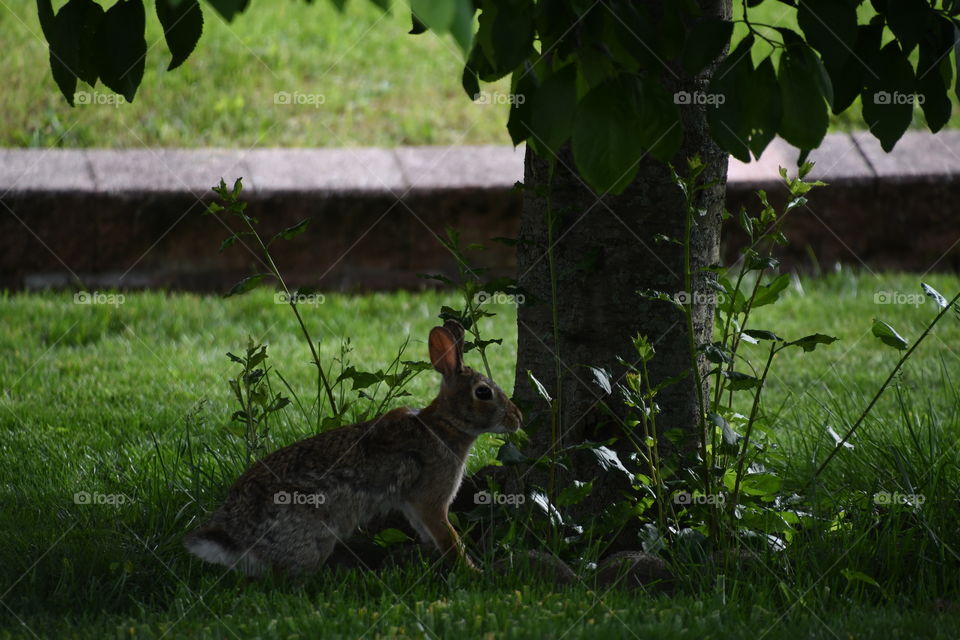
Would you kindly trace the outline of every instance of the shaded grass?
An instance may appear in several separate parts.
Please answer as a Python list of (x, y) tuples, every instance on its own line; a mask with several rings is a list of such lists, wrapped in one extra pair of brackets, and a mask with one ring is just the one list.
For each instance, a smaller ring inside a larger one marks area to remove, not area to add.
[[(72, 295), (59, 293), (4, 295), (0, 301), (0, 379), (3, 383), (0, 407), (0, 535), (0, 625), (16, 636), (43, 636), (244, 637), (449, 637), (455, 633), (472, 637), (827, 637), (949, 637), (957, 622), (956, 532), (960, 523), (956, 502), (960, 484), (957, 365), (960, 324), (950, 317), (908, 366), (900, 382), (904, 400), (887, 393), (874, 416), (823, 479), (820, 517), (835, 517), (838, 505), (847, 507), (834, 528), (799, 530), (787, 554), (764, 553), (709, 580), (686, 585), (673, 599), (598, 589), (590, 581), (564, 588), (541, 584), (532, 575), (469, 576), (433, 568), (430, 555), (420, 565), (373, 574), (324, 572), (302, 584), (249, 584), (188, 559), (180, 544), (183, 532), (216, 503), (242, 468), (242, 444), (228, 433), (231, 406), (225, 379), (236, 372), (223, 353), (242, 349), (249, 334), (269, 342), (270, 362), (308, 399), (315, 383), (291, 314), (264, 291), (233, 299), (154, 293), (130, 294), (119, 308), (72, 304)], [(883, 274), (877, 278), (845, 272), (820, 279), (805, 279), (778, 304), (756, 310), (757, 325), (792, 339), (816, 331), (837, 335), (842, 341), (810, 354), (784, 354), (769, 387), (769, 425), (782, 455), (772, 456), (788, 486), (801, 487), (832, 442), (823, 429), (828, 420), (840, 433), (856, 416), (897, 354), (864, 333), (877, 315), (912, 340), (932, 314), (932, 306), (877, 305), (876, 291), (918, 292), (915, 275)], [(307, 322), (321, 339), (324, 362), (336, 355), (339, 336), (351, 335), (353, 363), (368, 370), (381, 367), (410, 335), (409, 359), (424, 359), (423, 339), (441, 305), (453, 303), (452, 295), (396, 293), (365, 296), (328, 295), (324, 304), (307, 310)], [(509, 307), (487, 323), (487, 335), (505, 338), (490, 354), (495, 379), (510, 390), (516, 351), (515, 321)], [(923, 509), (871, 509), (871, 496), (880, 491), (924, 494)], [(309, 435), (311, 428), (289, 407), (275, 430), (275, 446)], [(426, 403), (436, 391), (436, 374), (424, 373), (411, 384), (409, 404)], [(121, 504), (75, 504), (75, 492), (124, 497)], [(946, 295), (960, 287), (957, 276), (931, 276), (928, 281)], [(494, 456), (489, 439), (476, 448), (472, 470)], [(880, 586), (845, 580), (843, 570), (863, 572)]]

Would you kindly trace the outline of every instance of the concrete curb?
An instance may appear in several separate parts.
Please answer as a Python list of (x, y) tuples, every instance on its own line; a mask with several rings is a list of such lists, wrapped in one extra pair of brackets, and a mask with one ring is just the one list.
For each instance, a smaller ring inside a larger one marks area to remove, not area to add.
[[(513, 185), (523, 177), (523, 151), (508, 146), (379, 149), (125, 150), (0, 150), (0, 286), (14, 289), (81, 283), (87, 286), (166, 286), (191, 289), (215, 289), (249, 271), (253, 257), (247, 253), (216, 255), (219, 239), (228, 233), (221, 222), (200, 215), (214, 182), (243, 177), (252, 212), (262, 218), (266, 227), (279, 228), (308, 216), (316, 218), (306, 244), (283, 255), (296, 280), (333, 288), (422, 287), (417, 272), (453, 269), (436, 239), (448, 225), (461, 230), (466, 242), (516, 235), (521, 200)], [(817, 192), (807, 210), (798, 213), (790, 228), (795, 262), (804, 263), (811, 250), (822, 264), (840, 260), (877, 268), (958, 269), (960, 229), (951, 205), (960, 194), (960, 130), (936, 134), (908, 133), (889, 155), (870, 134), (832, 134), (810, 158), (817, 163), (812, 175), (832, 186)], [(730, 162), (727, 208), (754, 207), (757, 188), (780, 193), (779, 166), (794, 170), (798, 152), (777, 139), (756, 163)], [(512, 269), (512, 251), (494, 248), (487, 257), (493, 267), (506, 274)], [(731, 231), (726, 244), (735, 247), (741, 240)]]

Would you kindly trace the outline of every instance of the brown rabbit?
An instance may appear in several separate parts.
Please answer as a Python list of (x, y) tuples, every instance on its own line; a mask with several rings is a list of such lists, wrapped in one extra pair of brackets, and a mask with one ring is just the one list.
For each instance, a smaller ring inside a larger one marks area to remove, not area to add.
[(370, 421), (337, 428), (282, 448), (252, 465), (232, 486), (225, 502), (213, 515), (207, 525), (186, 535), (185, 548), (203, 560), (239, 569), (254, 577), (269, 569), (288, 574), (301, 574), (319, 569), (339, 541), (352, 534), (357, 527), (379, 514), (396, 509), (403, 513), (424, 539), (432, 541), (444, 556), (453, 555), (470, 564), (457, 534), (448, 520), (448, 508), (460, 485), (470, 449), (479, 434), (513, 432), (521, 426), (522, 414), (490, 379), (462, 365), (463, 329), (457, 322), (447, 321), (443, 327), (434, 327), (429, 334), (429, 352), (433, 367), (443, 375), (439, 395), (423, 410), (398, 408)]

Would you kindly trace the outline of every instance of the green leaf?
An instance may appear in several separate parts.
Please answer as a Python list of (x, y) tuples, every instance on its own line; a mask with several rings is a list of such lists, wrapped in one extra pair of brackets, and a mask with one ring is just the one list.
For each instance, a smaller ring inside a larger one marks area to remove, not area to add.
[(91, 0), (71, 0), (59, 9), (55, 17), (49, 0), (38, 0), (38, 10), (42, 29), (49, 44), (49, 56), (52, 75), (58, 87), (70, 105), (74, 106), (75, 93), (78, 79), (95, 86), (98, 78), (97, 65), (95, 55), (97, 30), (104, 13), (102, 8)]
[(696, 75), (715, 59), (720, 56), (729, 43), (733, 30), (733, 22), (716, 18), (709, 17), (696, 23), (689, 31), (685, 42), (682, 61), (685, 69), (691, 76)]
[(145, 14), (142, 0), (119, 0), (106, 11), (99, 23), (96, 36), (98, 75), (106, 86), (115, 92), (123, 95), (128, 102), (132, 102), (143, 77), (147, 47), (144, 37), (145, 23)]
[(375, 372), (360, 371), (349, 365), (338, 377), (337, 382), (350, 379), (353, 390), (358, 391), (367, 388), (384, 380), (384, 375), (381, 371)]
[(903, 350), (907, 348), (908, 344), (907, 340), (902, 337), (893, 327), (886, 322), (874, 319), (872, 330), (872, 334), (881, 340), (885, 344), (899, 350)]
[(806, 352), (814, 351), (818, 345), (828, 345), (838, 340), (838, 338), (823, 334), (817, 333), (786, 343), (786, 347), (793, 346), (799, 346)]
[(710, 81), (708, 97), (713, 97), (714, 105), (708, 105), (706, 110), (711, 136), (721, 147), (742, 162), (750, 162), (749, 141), (752, 129), (750, 118), (751, 110), (751, 100), (754, 96), (751, 86), (754, 71), (750, 53), (754, 40), (752, 35), (747, 35), (719, 66)]
[(418, 0), (410, 0), (410, 7), (416, 18), (434, 32), (441, 34), (449, 31), (457, 12), (456, 3), (464, 0)]
[(244, 11), (249, 4), (249, 0), (206, 0), (223, 18), (229, 22), (238, 14)]
[(527, 373), (528, 378), (534, 388), (541, 397), (548, 403), (552, 403), (552, 399), (549, 393), (543, 385), (534, 375), (529, 369)]
[[(529, 57), (535, 53), (533, 47), (535, 29), (534, 24), (534, 5), (528, 0), (481, 0), (480, 5), (481, 11), (478, 21), (477, 41), (491, 68), (499, 76), (506, 75), (516, 69)], [(448, 4), (453, 0), (437, 0)], [(461, 2), (470, 0), (455, 0)]]
[(612, 394), (611, 376), (607, 371), (601, 368), (591, 366), (587, 366), (593, 375), (594, 381), (605, 393), (609, 395)]
[(620, 193), (632, 182), (638, 170), (640, 161), (647, 152), (662, 161), (668, 160), (676, 153), (682, 140), (682, 130), (679, 124), (679, 112), (664, 88), (655, 79), (640, 83), (631, 78), (622, 76), (597, 86), (587, 93), (579, 103), (572, 138), (574, 160), (580, 173), (597, 193)]
[(506, 465), (512, 465), (525, 463), (529, 461), (529, 458), (522, 453), (513, 442), (506, 442), (498, 449), (497, 460)]
[(591, 493), (593, 487), (592, 482), (584, 482), (573, 480), (573, 484), (564, 488), (557, 497), (555, 504), (558, 506), (567, 506), (579, 504)]
[(407, 542), (412, 540), (406, 533), (394, 528), (389, 528), (381, 531), (374, 536), (374, 543), (382, 547), (387, 547)]
[(234, 285), (225, 296), (226, 297), (243, 294), (248, 292), (257, 286), (268, 274), (262, 273), (247, 277)]
[(555, 156), (561, 147), (570, 137), (576, 109), (576, 65), (569, 64), (547, 76), (530, 100), (529, 121), (528, 126), (530, 134), (535, 141), (537, 149), (547, 151), (551, 156)]
[(865, 75), (865, 85), (861, 96), (863, 108), (863, 119), (870, 128), (871, 133), (879, 140), (883, 149), (888, 152), (892, 150), (897, 142), (909, 126), (912, 119), (915, 85), (914, 73), (909, 61), (895, 42), (890, 42), (881, 51), (871, 65), (878, 77), (869, 74)]
[(741, 489), (746, 495), (761, 496), (769, 496), (778, 492), (782, 484), (780, 478), (774, 475), (767, 473), (755, 473), (745, 475), (741, 483)]
[(815, 149), (822, 143), (829, 124), (825, 91), (821, 78), (825, 73), (819, 60), (813, 50), (801, 41), (787, 45), (780, 59), (779, 76), (782, 111), (778, 132), (782, 138), (799, 149)]
[(945, 308), (948, 304), (947, 299), (931, 286), (925, 283), (921, 283), (921, 287), (927, 296), (931, 298), (936, 303), (939, 308)]
[(905, 54), (909, 54), (917, 44), (924, 32), (928, 27), (928, 20), (932, 15), (932, 10), (927, 0), (888, 0), (886, 10), (886, 17), (888, 25), (900, 43)]
[(197, 0), (156, 0), (156, 12), (164, 32), (165, 39), (172, 56), (171, 61), (167, 68), (168, 71), (175, 69), (183, 63), (193, 51), (202, 33), (203, 27), (203, 16)]
[(861, 582), (880, 588), (879, 583), (874, 579), (865, 573), (849, 568), (841, 569), (841, 574), (846, 578), (849, 584), (856, 582)]
[(759, 158), (767, 146), (774, 138), (780, 123), (782, 111), (781, 98), (776, 72), (773, 64), (771, 55), (764, 59), (756, 68), (750, 79), (751, 92), (747, 95), (749, 99), (747, 115), (747, 122), (750, 129), (749, 148), (755, 158)]
[(272, 244), (276, 240), (281, 239), (290, 240), (302, 234), (306, 229), (310, 222), (310, 218), (306, 218), (293, 225), (275, 234), (268, 244)]
[(782, 274), (766, 285), (759, 287), (753, 301), (752, 307), (756, 308), (774, 303), (779, 297), (782, 291), (786, 289), (790, 282), (790, 278), (788, 274)]
[(853, 54), (840, 61), (829, 58), (824, 61), (833, 89), (834, 97), (832, 108), (834, 114), (838, 114), (846, 110), (861, 93), (865, 76), (875, 74), (871, 63), (879, 54), (883, 29), (883, 22), (873, 22), (858, 27)]
[(763, 330), (755, 330), (751, 329), (749, 330), (744, 330), (742, 333), (758, 340), (778, 341), (782, 341), (784, 340), (771, 331)]
[[(456, 11), (451, 25), (450, 32), (460, 48), (464, 53), (468, 53), (471, 49), (473, 41), (473, 19), (475, 11), (473, 3), (469, 0), (455, 0)], [(388, 4), (383, 10), (387, 10)], [(386, 2), (389, 0), (382, 0)]]
[(858, 28), (856, 8), (856, 3), (846, 0), (801, 0), (797, 12), (797, 21), (810, 46), (819, 51), (825, 60), (841, 63), (851, 54), (851, 48), (856, 41)]
[(727, 387), (733, 391), (750, 389), (759, 386), (760, 380), (753, 376), (741, 372), (733, 371), (721, 371), (721, 375), (729, 380)]
[(734, 431), (725, 418), (718, 414), (714, 413), (708, 413), (708, 417), (713, 424), (721, 429), (725, 443), (729, 445), (736, 445), (741, 436)]
[(929, 128), (933, 132), (939, 131), (949, 120), (952, 113), (952, 104), (948, 94), (952, 72), (949, 56), (954, 44), (954, 25), (948, 20), (938, 17), (933, 23), (931, 28), (925, 32), (919, 44), (919, 57), (916, 74), (916, 88), (918, 96), (923, 97), (920, 103)]

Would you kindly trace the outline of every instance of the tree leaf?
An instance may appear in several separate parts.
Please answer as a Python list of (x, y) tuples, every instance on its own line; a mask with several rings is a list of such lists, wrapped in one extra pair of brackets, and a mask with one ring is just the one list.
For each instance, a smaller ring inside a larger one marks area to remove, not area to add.
[(159, 21), (163, 29), (166, 42), (172, 56), (171, 61), (167, 68), (168, 71), (175, 69), (183, 63), (194, 50), (203, 30), (203, 15), (197, 0), (156, 0), (156, 10)]
[(895, 42), (889, 42), (880, 52), (871, 65), (878, 77), (869, 74), (865, 75), (865, 85), (861, 96), (863, 108), (863, 117), (871, 132), (880, 142), (883, 149), (889, 153), (907, 129), (912, 119), (915, 84), (914, 73), (909, 61)]
[(820, 52), (825, 62), (829, 60), (835, 63), (842, 63), (851, 53), (851, 48), (856, 41), (858, 25), (857, 21), (856, 4), (848, 0), (801, 0), (797, 12), (797, 21), (810, 46)]
[(720, 56), (728, 45), (733, 31), (733, 22), (716, 18), (709, 17), (694, 24), (688, 33), (685, 42), (682, 60), (685, 70), (692, 76), (697, 74), (704, 69), (707, 65)]
[(771, 55), (764, 59), (756, 68), (750, 79), (751, 90), (749, 96), (747, 115), (747, 122), (750, 130), (749, 145), (750, 151), (755, 158), (759, 158), (768, 144), (773, 140), (779, 126), (782, 112), (781, 97), (776, 72), (773, 64)]
[(926, 0), (888, 0), (886, 8), (886, 17), (887, 23), (899, 42), (905, 54), (909, 54), (918, 43), (923, 33), (928, 27), (928, 18), (934, 13)]
[(667, 161), (676, 153), (682, 141), (682, 134), (677, 107), (658, 81), (649, 79), (639, 83), (633, 77), (623, 76), (597, 86), (587, 93), (579, 103), (573, 130), (573, 153), (578, 171), (598, 194), (622, 192), (635, 178), (641, 158), (648, 152), (661, 161)]
[(143, 77), (147, 47), (144, 37), (145, 23), (145, 14), (142, 0), (119, 0), (106, 11), (99, 23), (96, 37), (98, 75), (106, 86), (115, 92), (123, 95), (128, 102), (132, 102)]
[(907, 340), (902, 337), (892, 326), (885, 322), (880, 320), (874, 319), (872, 330), (872, 334), (881, 340), (885, 344), (899, 350), (903, 350), (907, 348), (908, 344)]
[(883, 29), (882, 20), (858, 26), (853, 55), (848, 56), (840, 62), (830, 58), (824, 61), (833, 89), (834, 97), (832, 108), (834, 114), (838, 114), (846, 110), (862, 92), (865, 76), (874, 74), (871, 63), (879, 54)]
[(410, 8), (417, 19), (437, 34), (442, 34), (449, 31), (457, 12), (456, 3), (465, 0), (410, 0)]
[(612, 394), (612, 389), (610, 375), (606, 370), (596, 367), (590, 366), (588, 367), (593, 375), (595, 383), (608, 395)]
[(238, 14), (244, 11), (249, 4), (249, 0), (206, 0), (223, 18), (229, 22)]
[[(499, 76), (505, 75), (517, 68), (534, 53), (533, 46), (535, 30), (534, 23), (534, 4), (526, 0), (481, 0), (476, 39), (492, 70)], [(436, 0), (445, 3), (449, 3), (453, 0)], [(459, 2), (467, 2), (471, 0), (455, 0)]]
[(778, 132), (784, 140), (802, 150), (818, 148), (823, 140), (829, 124), (825, 94), (821, 80), (822, 66), (812, 49), (802, 42), (794, 42), (787, 45), (780, 59), (778, 79), (780, 84), (782, 112)]
[(949, 54), (954, 44), (954, 25), (948, 20), (936, 16), (931, 28), (925, 31), (919, 44), (919, 57), (916, 73), (916, 89), (925, 118), (931, 132), (937, 132), (948, 122), (952, 113), (952, 105), (948, 93), (952, 71), (949, 58)]
[(42, 29), (49, 44), (49, 57), (52, 75), (58, 87), (70, 105), (74, 106), (75, 93), (78, 79), (92, 85), (96, 84), (98, 77), (97, 64), (95, 56), (97, 30), (104, 13), (102, 8), (91, 0), (71, 0), (61, 7), (54, 17), (50, 0), (38, 0), (38, 11)]
[(754, 71), (750, 53), (754, 40), (752, 34), (744, 38), (719, 66), (710, 81), (708, 96), (714, 96), (715, 105), (707, 105), (707, 118), (711, 136), (721, 147), (742, 162), (750, 162), (750, 152), (748, 144), (753, 126), (749, 119), (753, 95), (750, 85)]
[(553, 156), (557, 154), (560, 148), (570, 137), (576, 109), (576, 65), (569, 64), (547, 75), (529, 102), (530, 107), (528, 127), (538, 149), (543, 149)]

